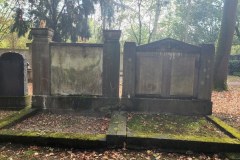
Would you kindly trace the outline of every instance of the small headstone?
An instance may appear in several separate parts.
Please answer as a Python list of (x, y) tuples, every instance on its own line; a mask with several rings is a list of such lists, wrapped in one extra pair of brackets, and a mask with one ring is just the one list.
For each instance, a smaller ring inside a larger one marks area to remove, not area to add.
[(27, 95), (27, 65), (24, 58), (21, 54), (12, 52), (7, 52), (9, 53), (5, 53), (0, 56), (0, 96), (3, 97), (7, 97), (22, 96)]

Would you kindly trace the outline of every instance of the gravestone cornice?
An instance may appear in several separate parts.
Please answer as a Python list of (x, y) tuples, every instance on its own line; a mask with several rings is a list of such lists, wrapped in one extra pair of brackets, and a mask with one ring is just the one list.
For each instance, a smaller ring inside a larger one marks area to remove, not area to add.
[(34, 39), (41, 38), (48, 38), (52, 39), (53, 35), (54, 35), (54, 31), (52, 29), (48, 28), (32, 28), (31, 30), (31, 34), (32, 34)]

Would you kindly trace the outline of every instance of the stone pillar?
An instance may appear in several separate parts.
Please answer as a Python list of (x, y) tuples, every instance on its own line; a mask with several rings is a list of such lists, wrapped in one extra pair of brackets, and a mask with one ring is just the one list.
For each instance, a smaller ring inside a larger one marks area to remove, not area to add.
[(103, 89), (102, 87), (103, 92), (103, 96), (108, 97), (119, 97), (119, 80), (120, 60), (120, 45), (119, 40), (121, 35), (121, 31), (119, 30), (104, 30), (103, 33), (104, 38), (103, 57)]
[(50, 76), (50, 51), (49, 44), (52, 40), (53, 35), (53, 31), (51, 29), (45, 28), (33, 28), (31, 32), (33, 36), (32, 49), (32, 61), (33, 81), (33, 95), (50, 95), (50, 81), (51, 83)]
[(213, 69), (214, 57), (215, 49), (214, 45), (208, 44), (203, 44), (201, 47), (202, 52), (200, 58), (199, 78), (198, 83), (198, 96), (197, 98), (201, 100), (211, 100), (211, 96), (213, 79)]
[(124, 45), (124, 49), (123, 66), (123, 97), (129, 97), (127, 98), (135, 97), (135, 88), (136, 64), (136, 43), (134, 42), (126, 42)]

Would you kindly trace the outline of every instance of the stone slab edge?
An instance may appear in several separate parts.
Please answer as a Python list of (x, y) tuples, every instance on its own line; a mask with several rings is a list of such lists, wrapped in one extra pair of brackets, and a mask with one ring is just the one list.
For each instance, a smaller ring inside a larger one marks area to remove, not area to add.
[(183, 99), (185, 100), (179, 99), (169, 99), (149, 98), (122, 98), (121, 101), (121, 105), (123, 110), (137, 112), (158, 113), (174, 114), (183, 115), (211, 115), (212, 113), (212, 102), (209, 100), (197, 100)]
[(120, 111), (116, 111), (112, 114), (109, 126), (107, 133), (107, 142), (108, 148), (123, 148), (125, 143), (127, 133), (126, 132), (126, 127), (127, 129), (126, 123), (127, 119), (126, 114), (126, 112)]
[(27, 106), (31, 105), (31, 96), (29, 95), (21, 97), (0, 97), (0, 104), (1, 104), (0, 108), (23, 108)]
[(228, 159), (233, 160), (240, 160), (240, 152), (238, 153), (225, 153), (225, 155)]
[(208, 121), (209, 120), (223, 130), (234, 137), (240, 140), (240, 131), (239, 131), (236, 129), (230, 126), (218, 118), (214, 116), (207, 116)]
[(0, 121), (0, 129), (6, 128), (11, 126), (19, 122), (19, 121), (23, 121), (21, 120), (25, 119), (34, 114), (37, 112), (37, 109), (33, 109), (29, 107), (31, 106), (27, 107), (21, 110), (16, 113), (12, 114), (5, 118)]
[[(0, 142), (11, 142), (27, 144), (31, 144), (57, 146), (67, 147), (86, 148), (94, 148), (117, 147), (124, 147), (125, 140), (127, 144), (127, 148), (132, 149), (145, 148), (156, 148), (180, 150), (189, 150), (203, 152), (240, 152), (240, 142), (237, 144), (226, 143), (210, 142), (205, 142), (186, 140), (166, 139), (159, 137), (160, 138), (152, 137), (153, 138), (135, 137), (127, 133), (126, 128), (127, 128), (126, 124), (127, 118), (125, 112), (114, 112), (109, 127), (107, 134), (103, 137), (92, 139), (81, 139), (82, 136), (78, 134), (72, 134), (74, 138), (66, 138), (66, 136), (60, 137), (62, 136), (56, 137), (55, 135), (59, 133), (55, 133), (48, 135), (41, 135), (41, 133), (31, 132), (25, 132), (25, 134), (8, 134), (10, 130), (0, 130)], [(16, 114), (12, 118), (9, 123), (3, 125), (3, 122), (0, 123), (0, 128), (5, 128), (10, 126), (17, 122), (26, 118), (31, 115), (37, 111), (36, 109), (27, 108), (20, 111)], [(94, 137), (94, 135), (87, 135), (91, 137)]]
[(42, 96), (36, 95), (32, 97), (32, 104), (33, 108), (48, 109), (63, 109), (79, 111), (83, 111), (102, 112), (109, 112), (120, 109), (119, 108), (119, 99), (117, 98), (102, 97), (80, 96), (59, 96), (55, 95), (49, 96)]
[(35, 145), (46, 146), (61, 147), (78, 148), (85, 149), (106, 148), (106, 140), (105, 135), (90, 135), (72, 134), (62, 135), (62, 133), (48, 133), (42, 134), (39, 132), (27, 132), (11, 133), (11, 130), (4, 130), (0, 131), (0, 141), (3, 142), (8, 142), (24, 144)]
[(158, 148), (166, 150), (170, 150), (187, 151), (199, 152), (210, 153), (229, 152), (239, 152), (240, 150), (240, 143), (238, 144), (225, 143), (209, 142), (192, 141), (188, 140), (187, 140), (165, 139), (160, 137), (158, 138), (150, 138), (127, 136), (126, 142), (127, 146), (125, 146), (129, 149), (154, 149)]
[(42, 133), (38, 132), (26, 132), (22, 131), (18, 132), (14, 132), (8, 129), (8, 128), (25, 119), (32, 116), (37, 113), (39, 109), (27, 107), (27, 108), (21, 110), (16, 113), (9, 116), (3, 120), (0, 121), (0, 142), (9, 142), (25, 144), (30, 144), (48, 146), (68, 147), (85, 148), (105, 148), (106, 146), (106, 135), (98, 135), (78, 134), (80, 133), (74, 134), (75, 133), (61, 135), (61, 133), (48, 133), (43, 135)]

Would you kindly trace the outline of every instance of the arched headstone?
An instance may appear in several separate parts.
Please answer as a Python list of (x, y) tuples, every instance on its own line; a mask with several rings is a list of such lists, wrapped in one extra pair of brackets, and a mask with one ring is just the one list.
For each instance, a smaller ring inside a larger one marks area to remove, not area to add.
[(7, 52), (9, 53), (5, 53), (0, 56), (0, 97), (12, 97), (23, 96), (27, 95), (27, 66), (24, 58), (21, 54), (12, 52)]

